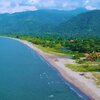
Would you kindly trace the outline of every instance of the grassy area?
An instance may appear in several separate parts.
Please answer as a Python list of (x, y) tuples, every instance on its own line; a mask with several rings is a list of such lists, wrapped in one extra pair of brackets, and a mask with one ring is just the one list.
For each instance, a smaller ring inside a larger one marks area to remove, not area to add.
[(93, 73), (92, 76), (93, 74), (93, 78), (96, 83), (96, 85), (100, 87), (100, 73)]
[(79, 72), (100, 72), (100, 65), (95, 65), (81, 64), (67, 64), (66, 67), (67, 67), (74, 71)]
[(58, 50), (54, 48), (48, 48), (50, 47), (46, 48), (48, 47), (44, 47), (40, 45), (33, 44), (33, 45), (42, 50), (45, 52), (52, 54), (63, 56), (68, 55), (70, 55), (70, 53), (65, 53)]
[[(51, 54), (59, 55), (59, 56), (72, 55), (73, 53), (70, 52), (70, 51), (66, 51), (66, 52), (64, 52), (59, 49), (56, 48), (55, 47), (43, 46), (43, 44), (40, 43), (40, 44), (39, 43), (35, 43), (32, 40), (34, 40), (34, 38), (27, 37), (26, 39), (25, 37), (20, 37), (19, 39), (25, 40), (31, 42), (32, 44), (38, 48), (47, 53), (50, 53)], [(31, 39), (33, 39), (31, 40)]]

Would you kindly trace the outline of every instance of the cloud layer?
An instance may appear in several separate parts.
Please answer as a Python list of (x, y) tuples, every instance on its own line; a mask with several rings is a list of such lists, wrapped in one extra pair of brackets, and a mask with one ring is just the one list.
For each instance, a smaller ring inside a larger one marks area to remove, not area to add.
[(70, 10), (75, 9), (80, 7), (84, 7), (91, 10), (94, 9), (100, 9), (100, 0), (0, 0), (0, 13), (9, 13), (20, 12), (30, 10), (34, 11), (32, 10), (43, 9), (55, 9), (66, 10)]

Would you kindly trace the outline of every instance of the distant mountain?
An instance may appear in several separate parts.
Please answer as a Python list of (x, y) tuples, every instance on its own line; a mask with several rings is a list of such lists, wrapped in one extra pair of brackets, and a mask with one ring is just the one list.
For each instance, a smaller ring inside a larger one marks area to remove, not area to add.
[(63, 22), (65, 22), (71, 18), (76, 15), (87, 11), (85, 8), (83, 11), (82, 7), (81, 9), (78, 9), (70, 11), (66, 11), (52, 10), (44, 10), (30, 11), (17, 13), (9, 14), (0, 14), (0, 33), (18, 33), (29, 34), (29, 33), (31, 34), (40, 32), (41, 33), (45, 32), (49, 32), (53, 29), (52, 28), (59, 24)]
[(85, 8), (80, 7), (82, 8), (78, 8), (74, 10), (71, 10), (71, 12), (70, 11), (68, 12), (74, 14), (72, 15), (76, 15), (89, 11)]
[(100, 10), (95, 10), (87, 12), (86, 12), (78, 15), (65, 22), (61, 23), (58, 27), (57, 26), (55, 31), (61, 33), (70, 34), (72, 36), (81, 36), (79, 35), (83, 36), (81, 35), (85, 36), (90, 35), (95, 36), (99, 36), (100, 38)]

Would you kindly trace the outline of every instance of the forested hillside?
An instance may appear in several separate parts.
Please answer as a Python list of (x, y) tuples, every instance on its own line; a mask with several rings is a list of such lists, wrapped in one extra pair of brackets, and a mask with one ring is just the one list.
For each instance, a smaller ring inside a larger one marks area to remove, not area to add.
[(73, 11), (68, 11), (52, 10), (44, 10), (30, 11), (17, 13), (9, 14), (0, 14), (0, 33), (1, 33), (5, 34), (3, 33), (10, 34), (8, 33), (12, 34), (10, 33), (15, 34), (15, 33), (22, 34), (27, 34), (42, 33), (53, 32), (53, 28), (57, 25), (59, 25), (59, 24), (68, 20), (72, 17), (80, 13), (88, 11), (85, 9), (79, 8), (81, 9), (71, 10)]
[(44, 10), (30, 11), (18, 13), (10, 14), (0, 14), (0, 33), (17, 33), (32, 34), (38, 32), (42, 33), (45, 32), (49, 32), (53, 29), (52, 28), (64, 21), (66, 21), (73, 16), (86, 11), (85, 9), (80, 9), (82, 10), (76, 9), (78, 10), (68, 11), (52, 10)]
[(93, 36), (91, 37), (98, 36), (96, 37), (100, 36), (100, 10), (86, 11), (88, 10), (84, 9), (80, 8), (82, 9), (78, 9), (70, 11), (51, 10), (44, 10), (30, 11), (17, 13), (9, 14), (0, 14), (0, 34), (18, 34), (18, 35), (22, 34), (27, 35), (32, 35), (36, 33), (41, 34), (39, 35), (52, 34), (59, 34), (60, 36), (73, 37), (81, 37), (88, 36), (86, 37)]
[(91, 36), (100, 36), (100, 10), (93, 10), (95, 11), (91, 11), (84, 13), (78, 15), (65, 22), (61, 24), (57, 27), (56, 26), (56, 31), (60, 33), (69, 34), (72, 36), (88, 36), (86, 35)]

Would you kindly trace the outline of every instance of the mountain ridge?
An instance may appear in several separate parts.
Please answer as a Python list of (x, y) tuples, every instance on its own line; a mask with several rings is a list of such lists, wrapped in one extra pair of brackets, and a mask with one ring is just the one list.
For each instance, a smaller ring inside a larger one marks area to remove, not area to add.
[(56, 26), (56, 30), (54, 30), (60, 33), (62, 33), (74, 35), (81, 35), (79, 34), (88, 35), (95, 35), (100, 36), (100, 27), (99, 29), (100, 25), (100, 10), (94, 10), (92, 11), (87, 12), (80, 14), (79, 14), (74, 17), (73, 17), (69, 20), (60, 24), (60, 26), (59, 24), (57, 28)]
[(17, 33), (30, 34), (28, 33), (32, 34), (40, 32), (43, 33), (47, 32), (51, 32), (52, 28), (57, 25), (60, 24), (60, 23), (68, 20), (72, 17), (80, 13), (84, 12), (85, 11), (79, 12), (75, 11), (75, 10), (71, 12), (72, 11), (67, 11), (51, 10), (39, 10), (35, 11), (32, 11), (22, 12), (11, 14), (0, 14), (0, 33), (6, 33), (4, 34), (8, 33), (7, 34), (11, 33), (9, 34)]

